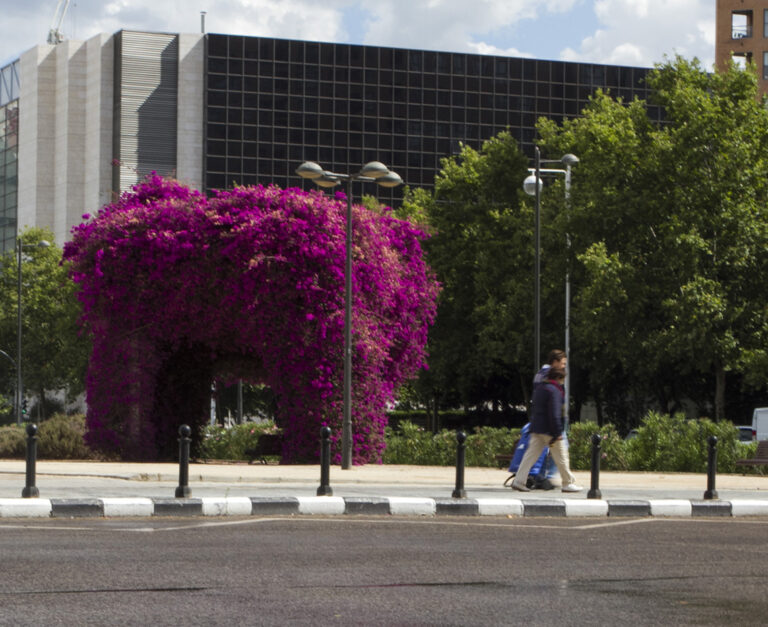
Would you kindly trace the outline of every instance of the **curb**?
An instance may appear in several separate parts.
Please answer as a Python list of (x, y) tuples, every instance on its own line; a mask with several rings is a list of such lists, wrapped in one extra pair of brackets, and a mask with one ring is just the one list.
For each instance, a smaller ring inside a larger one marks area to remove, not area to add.
[(125, 498), (30, 498), (0, 498), (0, 518), (68, 518), (242, 516), (345, 515), (454, 516), (558, 517), (674, 517), (679, 518), (768, 516), (768, 500), (735, 499), (731, 501), (670, 499), (640, 500), (510, 499), (470, 499), (402, 497), (361, 497), (300, 496), (279, 498), (259, 497)]

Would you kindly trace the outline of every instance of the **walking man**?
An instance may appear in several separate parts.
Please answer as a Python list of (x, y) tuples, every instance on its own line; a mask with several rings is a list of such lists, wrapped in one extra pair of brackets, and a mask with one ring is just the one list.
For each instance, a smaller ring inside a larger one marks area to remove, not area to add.
[(553, 459), (561, 476), (563, 492), (577, 492), (584, 489), (576, 484), (575, 476), (570, 472), (568, 449), (563, 439), (564, 428), (562, 413), (564, 394), (563, 384), (565, 379), (565, 369), (554, 363), (543, 375), (543, 380), (534, 386), (533, 401), (533, 413), (531, 423), (531, 433), (528, 448), (521, 462), (516, 476), (511, 485), (513, 489), (524, 492), (530, 491), (526, 484), (530, 469), (542, 453), (543, 449), (548, 446)]

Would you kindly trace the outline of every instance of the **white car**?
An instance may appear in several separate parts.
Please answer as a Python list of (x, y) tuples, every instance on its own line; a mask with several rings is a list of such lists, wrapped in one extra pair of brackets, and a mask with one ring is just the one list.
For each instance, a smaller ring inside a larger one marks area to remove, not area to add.
[(738, 441), (742, 443), (750, 443), (755, 440), (753, 431), (752, 426), (744, 425), (740, 425), (735, 427), (739, 430)]

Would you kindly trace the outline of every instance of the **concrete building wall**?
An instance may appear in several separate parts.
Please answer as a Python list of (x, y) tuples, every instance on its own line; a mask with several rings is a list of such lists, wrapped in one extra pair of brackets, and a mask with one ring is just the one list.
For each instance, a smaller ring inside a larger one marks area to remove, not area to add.
[(114, 87), (113, 75), (114, 61), (114, 47), (113, 36), (106, 34), (100, 34), (86, 41), (87, 59), (86, 93), (85, 146), (84, 154), (85, 170), (83, 207), (70, 207), (68, 221), (70, 227), (80, 221), (83, 212), (93, 213), (99, 208), (113, 199), (112, 186), (113, 97)]
[(179, 39), (179, 74), (177, 136), (177, 178), (183, 183), (202, 192), (203, 187), (204, 137), (204, 92), (205, 41), (203, 34), (180, 34)]
[(88, 116), (86, 101), (87, 50), (83, 41), (66, 41), (53, 48), (56, 66), (55, 117), (54, 202), (53, 206), (37, 206), (37, 224), (51, 227), (60, 246), (68, 237), (71, 213), (82, 214), (84, 203), (85, 180), (86, 120)]
[(113, 78), (113, 52), (112, 36), (103, 33), (86, 42), (70, 40), (55, 46), (44, 45), (33, 48), (21, 57), (21, 76), (19, 144), (19, 186), (18, 228), (39, 227), (51, 229), (59, 246), (68, 240), (72, 226), (80, 222), (83, 213), (95, 211), (111, 199)]
[(19, 111), (19, 185), (17, 229), (29, 226), (47, 226), (52, 229), (53, 224), (38, 224), (38, 206), (54, 206), (55, 120), (55, 82), (56, 64), (52, 46), (42, 45), (31, 49), (21, 56)]

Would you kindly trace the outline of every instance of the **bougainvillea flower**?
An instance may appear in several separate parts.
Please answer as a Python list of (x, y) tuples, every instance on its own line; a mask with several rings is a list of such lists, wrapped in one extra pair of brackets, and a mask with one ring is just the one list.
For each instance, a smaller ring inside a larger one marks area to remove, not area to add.
[[(94, 340), (87, 378), (87, 441), (91, 446), (126, 459), (172, 458), (177, 450), (177, 428), (185, 423), (196, 429), (207, 422), (212, 381), (241, 379), (270, 386), (277, 398), (277, 421), (285, 435), (283, 462), (317, 461), (321, 426), (331, 426), (335, 461), (339, 461), (342, 405), (346, 200), (342, 193), (330, 198), (320, 192), (259, 186), (220, 192), (209, 199), (175, 181), (153, 175), (75, 227), (64, 251), (83, 306), (83, 324)], [(427, 235), (407, 222), (356, 205), (353, 209), (352, 294), (353, 326), (353, 463), (380, 461), (384, 446), (385, 408), (394, 398), (398, 387), (424, 366), (427, 331), (434, 317), (439, 286), (424, 260), (420, 243)]]

